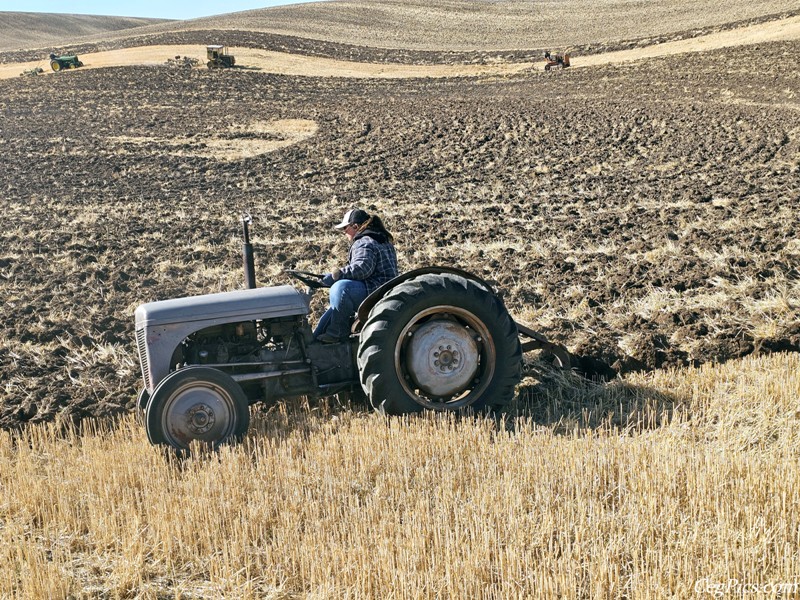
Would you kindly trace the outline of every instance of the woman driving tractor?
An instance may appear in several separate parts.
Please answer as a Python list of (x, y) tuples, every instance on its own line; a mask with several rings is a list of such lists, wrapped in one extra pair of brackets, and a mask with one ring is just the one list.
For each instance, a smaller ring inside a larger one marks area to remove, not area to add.
[(322, 279), (323, 286), (330, 287), (330, 305), (320, 320), (314, 332), (314, 338), (321, 343), (334, 343), (344, 340), (349, 336), (352, 319), (360, 305), (369, 294), (385, 283), (398, 275), (397, 257), (393, 243), (393, 238), (377, 215), (369, 215), (366, 211), (357, 208), (349, 210), (335, 228), (345, 234), (351, 243), (346, 264), (325, 275)]

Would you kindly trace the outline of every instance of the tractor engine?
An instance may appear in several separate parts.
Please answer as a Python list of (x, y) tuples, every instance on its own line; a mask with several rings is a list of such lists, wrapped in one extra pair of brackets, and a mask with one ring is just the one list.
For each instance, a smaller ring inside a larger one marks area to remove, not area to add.
[(293, 372), (302, 366), (309, 371), (302, 348), (311, 334), (307, 320), (308, 306), (306, 297), (289, 285), (270, 288), (258, 288), (153, 302), (141, 305), (136, 310), (136, 335), (145, 388), (149, 394), (172, 371), (184, 365), (203, 365), (228, 371), (240, 381), (248, 383), (273, 377), (273, 372), (283, 369), (282, 365), (291, 364)]
[(256, 362), (279, 363), (288, 359), (302, 359), (298, 344), (290, 344), (295, 332), (303, 328), (303, 319), (291, 317), (282, 320), (258, 321), (250, 321), (218, 325), (197, 332), (191, 335), (184, 341), (182, 350), (184, 362), (191, 364), (218, 364)]
[(185, 339), (173, 358), (172, 364), (205, 365), (223, 369), (239, 381), (251, 402), (261, 399), (268, 400), (274, 398), (319, 393), (319, 387), (355, 381), (353, 347), (348, 343), (323, 346), (311, 343), (311, 331), (304, 316), (260, 321), (250, 321), (217, 325), (194, 333)]

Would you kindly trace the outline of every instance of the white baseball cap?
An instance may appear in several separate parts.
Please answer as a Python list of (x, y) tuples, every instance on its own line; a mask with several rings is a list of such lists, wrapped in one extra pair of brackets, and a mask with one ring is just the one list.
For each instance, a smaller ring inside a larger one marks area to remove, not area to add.
[(335, 229), (343, 229), (352, 224), (359, 224), (363, 223), (369, 219), (369, 216), (367, 212), (361, 209), (355, 208), (357, 209), (352, 209), (346, 212), (341, 223), (335, 225)]

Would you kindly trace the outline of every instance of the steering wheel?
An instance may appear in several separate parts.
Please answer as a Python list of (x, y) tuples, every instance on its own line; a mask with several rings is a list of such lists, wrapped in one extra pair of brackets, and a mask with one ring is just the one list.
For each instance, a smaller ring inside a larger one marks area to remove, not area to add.
[(299, 270), (286, 270), (285, 273), (293, 277), (313, 289), (317, 289), (325, 287), (322, 282), (323, 275)]

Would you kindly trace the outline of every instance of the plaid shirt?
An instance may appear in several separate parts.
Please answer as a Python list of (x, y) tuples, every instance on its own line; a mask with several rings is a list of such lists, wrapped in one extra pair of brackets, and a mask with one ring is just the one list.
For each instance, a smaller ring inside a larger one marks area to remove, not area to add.
[(394, 246), (389, 242), (381, 243), (371, 237), (364, 235), (355, 239), (349, 251), (347, 265), (341, 268), (341, 279), (361, 280), (366, 284), (367, 293), (371, 293), (381, 285), (398, 275), (398, 267), (396, 254)]

